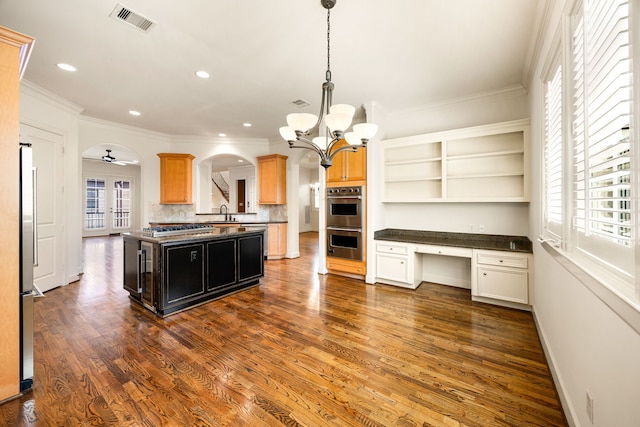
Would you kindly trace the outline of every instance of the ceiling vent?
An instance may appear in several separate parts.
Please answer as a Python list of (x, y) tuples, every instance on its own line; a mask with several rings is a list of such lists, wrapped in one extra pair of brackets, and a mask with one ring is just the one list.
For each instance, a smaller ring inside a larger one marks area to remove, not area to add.
[(135, 27), (141, 31), (146, 32), (150, 31), (156, 24), (156, 23), (138, 13), (133, 11), (125, 6), (121, 4), (117, 4), (113, 11), (109, 16), (114, 19), (119, 21), (124, 22)]
[(291, 103), (299, 108), (302, 108), (310, 105), (310, 103), (302, 99), (297, 99), (291, 102)]

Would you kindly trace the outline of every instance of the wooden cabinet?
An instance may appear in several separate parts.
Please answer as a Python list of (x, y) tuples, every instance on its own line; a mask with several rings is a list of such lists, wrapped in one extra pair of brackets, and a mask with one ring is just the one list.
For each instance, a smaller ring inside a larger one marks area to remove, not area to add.
[(525, 253), (478, 250), (474, 250), (474, 255), (472, 261), (472, 297), (478, 301), (497, 303), (503, 302), (529, 305), (529, 285), (532, 268), (532, 255)]
[(360, 279), (364, 279), (366, 272), (366, 265), (364, 261), (359, 261), (340, 258), (327, 257), (326, 265), (329, 272), (333, 274)]
[(123, 234), (124, 246), (124, 275), (123, 288), (129, 292), (131, 300), (161, 316), (167, 315), (257, 284), (264, 273), (263, 262), (264, 234), (262, 230), (250, 230), (238, 229), (223, 233), (224, 238), (214, 231), (211, 236), (204, 235), (194, 236), (193, 240), (177, 235), (173, 241), (161, 238), (156, 241), (143, 240), (133, 232)]
[(2, 95), (2, 111), (0, 115), (0, 166), (4, 176), (0, 184), (0, 215), (3, 219), (0, 223), (0, 232), (2, 236), (2, 244), (0, 250), (0, 322), (0, 342), (2, 346), (0, 353), (0, 401), (16, 396), (20, 393), (20, 311), (19, 284), (20, 276), (19, 267), (20, 263), (19, 222), (19, 163), (19, 80), (26, 65), (33, 42), (33, 38), (0, 27), (0, 91)]
[(281, 259), (286, 256), (287, 246), (287, 223), (282, 223), (280, 224), (268, 224), (267, 240), (268, 238), (267, 255), (267, 259)]
[(273, 154), (264, 156), (257, 157), (258, 162), (259, 196), (259, 204), (286, 204), (286, 161), (288, 157), (280, 154)]
[(190, 154), (168, 153), (158, 153), (160, 160), (160, 204), (192, 204), (192, 161), (195, 157)]
[(528, 170), (529, 158), (529, 120), (516, 121), (389, 140), (381, 141), (384, 174), (383, 191), (383, 202), (529, 202), (529, 175)]
[[(333, 165), (327, 169), (326, 176), (327, 185), (349, 183), (349, 185), (366, 185), (366, 148), (360, 148), (355, 152), (347, 150), (338, 153), (333, 159)], [(348, 145), (344, 139), (337, 143), (338, 148)]]
[(214, 241), (207, 243), (207, 291), (216, 290), (235, 284), (237, 280), (236, 271), (236, 267), (238, 262), (236, 246), (237, 242), (235, 239), (227, 239), (229, 240)]

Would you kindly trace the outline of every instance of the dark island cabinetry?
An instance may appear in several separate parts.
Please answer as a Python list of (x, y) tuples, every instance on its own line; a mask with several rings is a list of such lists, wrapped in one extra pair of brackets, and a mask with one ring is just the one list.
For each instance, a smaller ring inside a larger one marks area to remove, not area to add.
[(259, 283), (259, 278), (263, 276), (263, 244), (264, 229), (238, 227), (216, 229), (215, 231), (191, 236), (177, 236), (161, 238), (149, 238), (136, 233), (123, 233), (124, 249), (124, 289), (128, 291), (132, 300), (160, 315), (164, 316), (254, 285)]

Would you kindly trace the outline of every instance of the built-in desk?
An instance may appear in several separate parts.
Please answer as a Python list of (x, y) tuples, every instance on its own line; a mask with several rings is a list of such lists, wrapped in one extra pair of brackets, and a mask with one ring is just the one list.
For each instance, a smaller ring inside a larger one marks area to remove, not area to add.
[(522, 309), (529, 309), (533, 265), (531, 240), (523, 236), (512, 236), (391, 229), (385, 229), (374, 232), (376, 244), (376, 282), (415, 289), (424, 281), (444, 284), (471, 289), (472, 300), (486, 302)]

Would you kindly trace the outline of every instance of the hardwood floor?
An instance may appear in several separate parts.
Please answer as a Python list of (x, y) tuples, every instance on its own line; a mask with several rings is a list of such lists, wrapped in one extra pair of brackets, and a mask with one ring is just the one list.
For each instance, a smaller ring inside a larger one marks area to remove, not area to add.
[(381, 285), (368, 285), (350, 278), (317, 275), (317, 233), (304, 233), (300, 239), (301, 258), (265, 262), (265, 275), (260, 285), (163, 319), (131, 304), (122, 286), (122, 246), (120, 238), (88, 238), (84, 244), (84, 274), (81, 281), (50, 291), (35, 304), (35, 380), (33, 389), (22, 397), (0, 406), (0, 426), (78, 426), (82, 425), (143, 426), (562, 426), (566, 424), (530, 313), (471, 302), (469, 291), (425, 282), (416, 291)]

